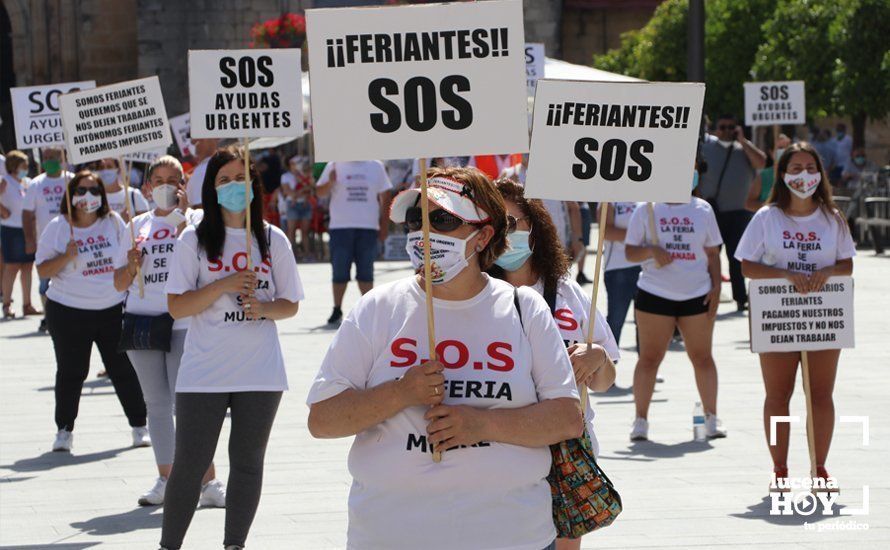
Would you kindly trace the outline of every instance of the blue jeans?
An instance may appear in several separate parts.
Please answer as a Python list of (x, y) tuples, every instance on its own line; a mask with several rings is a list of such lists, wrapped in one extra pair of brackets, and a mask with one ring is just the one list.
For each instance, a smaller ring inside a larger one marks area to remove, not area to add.
[(374, 276), (373, 266), (377, 253), (378, 231), (372, 229), (347, 228), (329, 230), (330, 239), (329, 244), (332, 267), (332, 283), (346, 283), (350, 281), (352, 263), (356, 264), (356, 280), (360, 282), (373, 282)]
[(606, 271), (603, 276), (607, 294), (607, 322), (615, 338), (616, 344), (620, 344), (621, 331), (626, 319), (627, 312), (633, 300), (637, 287), (637, 283), (641, 269), (638, 265), (624, 268)]

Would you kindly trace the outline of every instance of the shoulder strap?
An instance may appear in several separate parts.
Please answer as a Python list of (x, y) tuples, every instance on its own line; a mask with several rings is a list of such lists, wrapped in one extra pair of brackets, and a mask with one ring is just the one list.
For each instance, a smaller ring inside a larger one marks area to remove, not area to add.
[(552, 287), (545, 285), (543, 293), (543, 296), (550, 310), (551, 316), (555, 313), (556, 304), (557, 290), (556, 286), (552, 286)]
[(514, 306), (518, 314), (520, 323), (524, 331), (524, 325), (522, 317), (522, 313), (518, 293), (518, 289), (514, 286), (513, 300)]
[(719, 176), (716, 190), (712, 199), (716, 200), (719, 196), (724, 176), (730, 160), (731, 155), (733, 151), (733, 145), (727, 148), (727, 153)]

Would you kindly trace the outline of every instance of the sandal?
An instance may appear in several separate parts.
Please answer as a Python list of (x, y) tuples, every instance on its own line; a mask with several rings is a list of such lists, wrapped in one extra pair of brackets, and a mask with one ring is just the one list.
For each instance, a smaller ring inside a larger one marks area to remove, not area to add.
[(15, 318), (15, 314), (12, 310), (11, 302), (9, 303), (4, 303), (3, 306), (3, 319), (11, 319)]
[(33, 307), (32, 304), (28, 303), (23, 306), (23, 316), (41, 315), (43, 312)]
[(775, 465), (773, 473), (773, 480), (770, 486), (769, 492), (775, 492), (779, 493), (790, 492), (790, 489), (788, 477), (788, 470), (787, 466)]

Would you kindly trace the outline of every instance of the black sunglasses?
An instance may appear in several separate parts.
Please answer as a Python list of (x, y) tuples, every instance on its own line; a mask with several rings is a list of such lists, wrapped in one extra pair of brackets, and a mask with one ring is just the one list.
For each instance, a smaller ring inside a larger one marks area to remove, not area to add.
[(508, 214), (507, 216), (507, 220), (506, 233), (510, 234), (516, 231), (518, 227), (518, 222), (528, 219), (528, 216), (525, 216), (518, 218)]
[[(438, 209), (431, 212), (429, 216), (431, 228), (439, 232), (446, 233), (454, 231), (463, 225), (476, 225), (465, 221), (445, 210)], [(407, 231), (417, 231), (422, 229), (422, 208), (417, 206), (407, 208), (405, 222), (405, 227)]]
[(100, 196), (101, 194), (99, 187), (95, 186), (91, 186), (89, 187), (77, 187), (74, 191), (74, 196), (83, 196), (89, 193), (95, 196)]

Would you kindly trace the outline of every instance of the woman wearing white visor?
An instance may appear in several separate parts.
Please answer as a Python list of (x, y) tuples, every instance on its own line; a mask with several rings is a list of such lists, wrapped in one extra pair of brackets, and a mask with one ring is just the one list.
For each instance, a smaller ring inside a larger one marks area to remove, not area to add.
[[(308, 397), (310, 432), (321, 439), (356, 435), (348, 463), (354, 480), (349, 497), (348, 548), (447, 549), (457, 548), (535, 550), (552, 548), (557, 534), (552, 521), (550, 489), (546, 479), (551, 461), (548, 445), (580, 435), (583, 425), (570, 361), (544, 299), (532, 289), (512, 287), (483, 273), (505, 249), (507, 218), (503, 200), (489, 179), (475, 168), (432, 169), (429, 184), (433, 292), (438, 361), (429, 361), (423, 274), (378, 287), (364, 296), (347, 317), (330, 347)], [(424, 265), (418, 188), (402, 192), (393, 202), (389, 218), (409, 229), (407, 250), (416, 269)], [(444, 451), (441, 464), (432, 462), (430, 452)]]

